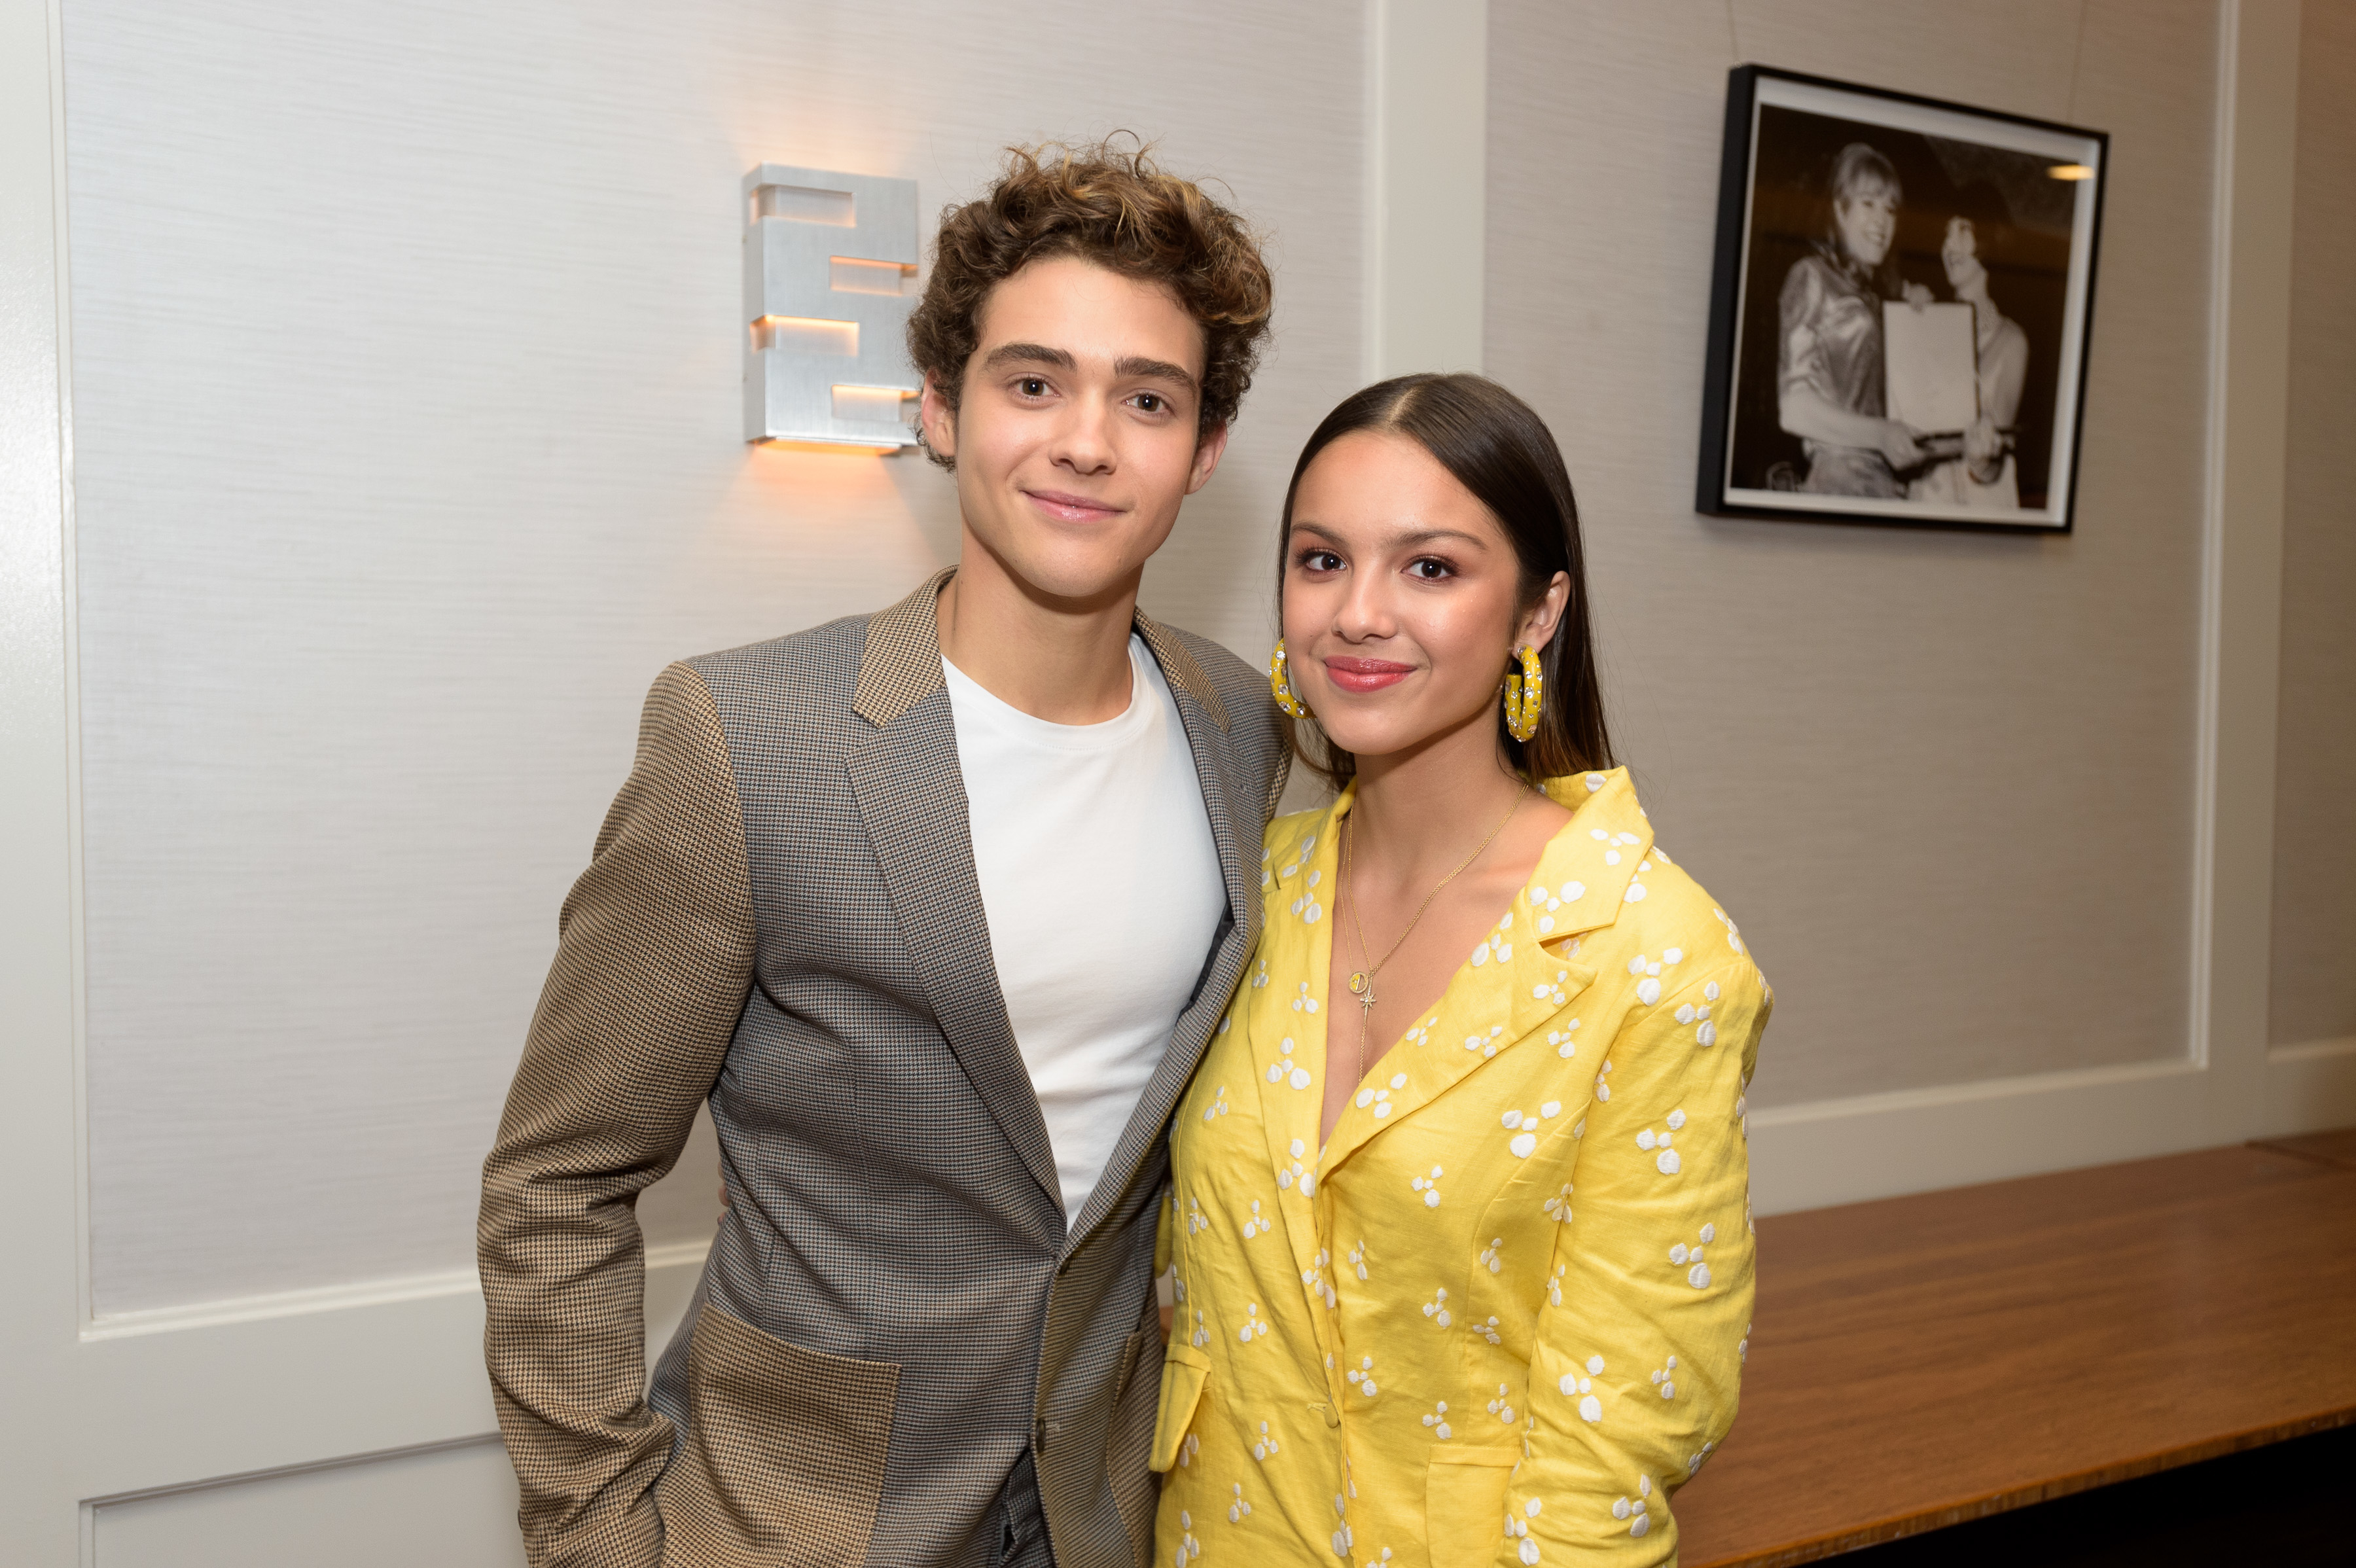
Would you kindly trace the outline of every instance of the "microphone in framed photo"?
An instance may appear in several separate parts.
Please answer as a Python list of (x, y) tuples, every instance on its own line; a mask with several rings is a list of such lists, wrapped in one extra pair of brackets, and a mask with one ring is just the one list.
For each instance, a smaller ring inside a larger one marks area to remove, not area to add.
[(1885, 356), (1885, 404), (1887, 416), (1926, 435), (1961, 436), (1979, 418), (1975, 309), (1967, 303), (1910, 304), (1901, 300), (1883, 303), (1883, 338)]

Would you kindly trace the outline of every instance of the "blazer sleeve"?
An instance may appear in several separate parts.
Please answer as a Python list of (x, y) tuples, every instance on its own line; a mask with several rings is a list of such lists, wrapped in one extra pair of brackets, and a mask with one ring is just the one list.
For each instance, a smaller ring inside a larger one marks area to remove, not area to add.
[(1667, 1496), (1694, 1474), (1733, 1423), (1754, 1298), (1754, 1240), (1750, 1223), (1744, 1097), (1772, 997), (1749, 959), (1731, 955), (1675, 993), (1637, 1009), (1612, 1043), (1586, 1122), (1530, 1367), (1528, 1445), (1510, 1486), (1500, 1564), (1601, 1561), (1633, 1565), (1675, 1563), (1679, 1542)]
[(645, 707), (634, 768), (599, 832), (592, 862), (562, 907), (560, 941), (485, 1170), (477, 1252), (487, 1307), (486, 1355), (503, 1434), (521, 1487), (519, 1518), (532, 1565), (652, 1568), (661, 1554), (661, 1526), (650, 1490), (669, 1458), (673, 1429), (645, 1402), (644, 1246), (635, 1212), (638, 1194), (671, 1169), (717, 1077), (751, 985), (755, 939), (742, 812), (717, 709), (701, 676), (677, 664), (658, 678)]

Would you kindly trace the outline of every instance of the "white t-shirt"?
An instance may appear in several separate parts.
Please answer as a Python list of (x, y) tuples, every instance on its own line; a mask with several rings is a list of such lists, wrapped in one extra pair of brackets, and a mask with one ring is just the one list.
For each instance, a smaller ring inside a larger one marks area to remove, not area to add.
[(1162, 671), (1134, 633), (1128, 645), (1133, 675), (1130, 707), (1105, 723), (1069, 726), (1035, 718), (994, 696), (944, 660), (979, 879), (1001, 993), (1052, 1142), (1067, 1219), (1077, 1218), (1126, 1126), (1201, 972), (1227, 899), (1190, 745)]

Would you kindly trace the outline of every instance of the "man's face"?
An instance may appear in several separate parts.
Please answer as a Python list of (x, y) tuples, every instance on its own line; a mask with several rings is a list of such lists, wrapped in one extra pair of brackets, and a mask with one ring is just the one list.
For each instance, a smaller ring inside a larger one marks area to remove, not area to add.
[(981, 308), (978, 348), (964, 371), (959, 408), (953, 417), (928, 376), (922, 408), (927, 442), (954, 459), (960, 508), (968, 532), (1030, 593), (1060, 601), (1089, 601), (1132, 589), (1145, 562), (1170, 534), (1183, 499), (1206, 482), (1226, 444), (1223, 428), (1196, 438), (1205, 334), (1167, 289), (1067, 256), (1035, 261), (993, 288)]

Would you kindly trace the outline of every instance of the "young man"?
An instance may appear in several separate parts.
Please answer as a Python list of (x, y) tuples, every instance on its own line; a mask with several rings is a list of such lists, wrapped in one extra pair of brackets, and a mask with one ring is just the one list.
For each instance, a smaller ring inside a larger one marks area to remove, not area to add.
[[(988, 196), (948, 215), (911, 332), (927, 449), (954, 472), (964, 524), (959, 563), (888, 610), (669, 667), (648, 698), (635, 767), (562, 912), (558, 952), (486, 1172), (478, 1250), (488, 1312), (487, 1352), (534, 1564), (938, 1564), (1088, 1568), (1145, 1561), (1156, 1493), (1146, 1464), (1160, 1378), (1150, 1281), (1168, 1118), (1253, 948), (1261, 827), (1283, 780), (1285, 747), (1265, 680), (1221, 649), (1136, 612), (1141, 568), (1215, 466), (1269, 322), (1269, 278), (1237, 219), (1141, 156), (1096, 149), (1044, 161), (1018, 152)], [(689, 1318), (643, 1394), (642, 1251), (634, 1199), (669, 1169), (708, 1097), (731, 1197)]]

